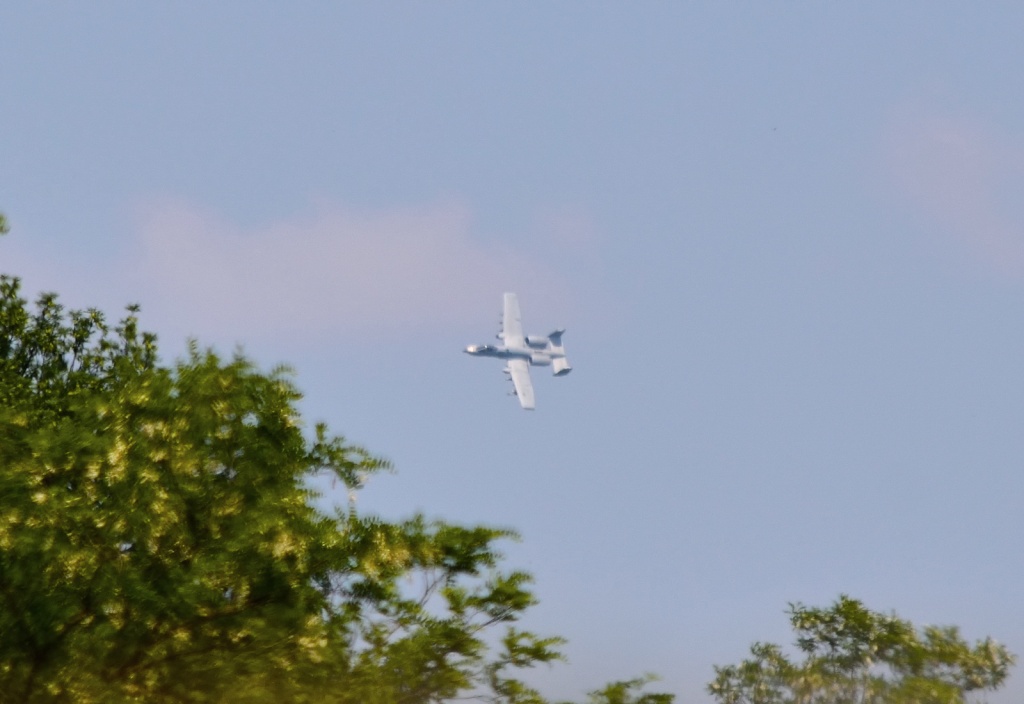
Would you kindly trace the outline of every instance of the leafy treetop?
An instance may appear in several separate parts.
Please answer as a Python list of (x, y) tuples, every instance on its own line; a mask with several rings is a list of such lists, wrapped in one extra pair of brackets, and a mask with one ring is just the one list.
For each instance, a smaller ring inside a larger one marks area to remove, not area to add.
[(1004, 683), (1015, 658), (1005, 647), (988, 638), (970, 645), (955, 627), (928, 626), (920, 630), (898, 616), (870, 611), (860, 602), (843, 595), (828, 608), (810, 608), (798, 603), (790, 605), (789, 614), (803, 662), (791, 660), (777, 644), (755, 643), (751, 649), (751, 658), (735, 665), (714, 668), (717, 676), (707, 689), (722, 704), (963, 704), (971, 692), (997, 689)]
[(541, 702), (540, 695), (513, 676), (516, 670), (559, 659), (557, 638), (540, 638), (513, 625), (534, 600), (528, 574), (500, 569), (496, 541), (516, 537), (510, 530), (428, 521), (419, 515), (398, 523), (359, 515), (351, 508), (328, 515), (314, 508), (309, 475), (328, 472), (353, 490), (389, 464), (317, 425), (307, 437), (296, 404), (300, 397), (285, 368), (263, 374), (241, 355), (225, 360), (193, 343), (185, 359), (168, 366), (159, 361), (155, 335), (140, 332), (135, 308), (112, 327), (98, 310), (65, 310), (54, 294), (43, 294), (32, 307), (21, 297), (17, 278), (0, 276), (0, 627), (0, 700), (14, 702), (329, 702), (369, 704), (436, 702), (469, 692), (493, 702)]

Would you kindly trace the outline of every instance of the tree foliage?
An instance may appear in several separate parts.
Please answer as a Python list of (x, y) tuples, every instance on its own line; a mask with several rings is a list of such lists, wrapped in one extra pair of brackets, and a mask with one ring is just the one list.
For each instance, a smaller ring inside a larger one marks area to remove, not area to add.
[(357, 514), (351, 506), (329, 514), (315, 508), (309, 476), (325, 472), (352, 490), (389, 464), (320, 426), (304, 429), (296, 404), (300, 397), (286, 368), (263, 373), (239, 354), (228, 360), (192, 344), (185, 358), (169, 366), (160, 363), (155, 336), (140, 331), (134, 307), (114, 326), (97, 310), (65, 310), (52, 293), (29, 305), (20, 295), (18, 279), (2, 276), (0, 288), (0, 702), (305, 702), (386, 704), (438, 702), (461, 694), (509, 704), (543, 701), (514, 673), (558, 658), (559, 640), (516, 629), (515, 622), (534, 601), (528, 574), (500, 569), (496, 542), (516, 536), (509, 530), (429, 521), (419, 515), (396, 523)]
[(644, 687), (658, 678), (649, 674), (644, 676), (629, 680), (612, 682), (600, 689), (589, 693), (587, 704), (672, 704), (675, 696), (665, 693), (652, 693), (643, 691)]
[(918, 631), (911, 623), (894, 616), (870, 611), (858, 601), (843, 595), (829, 608), (810, 608), (800, 604), (791, 604), (788, 612), (796, 637), (796, 646), (804, 658), (800, 663), (792, 660), (775, 644), (755, 643), (751, 649), (751, 658), (737, 665), (715, 667), (716, 678), (707, 688), (719, 703), (728, 704), (963, 704), (970, 692), (994, 690), (1003, 684), (1015, 659), (1006, 648), (987, 638), (970, 645), (955, 627), (926, 626)]

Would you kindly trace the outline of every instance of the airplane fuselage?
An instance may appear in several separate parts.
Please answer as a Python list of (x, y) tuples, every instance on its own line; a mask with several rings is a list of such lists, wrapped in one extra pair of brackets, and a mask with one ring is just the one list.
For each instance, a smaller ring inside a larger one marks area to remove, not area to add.
[(464, 352), (474, 356), (491, 357), (503, 359), (522, 359), (534, 366), (549, 366), (554, 358), (564, 358), (564, 353), (556, 353), (523, 347), (513, 347), (501, 345), (471, 345), (465, 348)]

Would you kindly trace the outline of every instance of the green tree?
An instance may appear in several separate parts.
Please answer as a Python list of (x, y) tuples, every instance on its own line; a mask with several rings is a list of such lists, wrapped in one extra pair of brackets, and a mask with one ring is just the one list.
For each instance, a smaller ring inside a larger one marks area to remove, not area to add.
[(629, 680), (613, 682), (598, 690), (589, 693), (587, 704), (671, 704), (674, 700), (674, 695), (663, 693), (651, 693), (643, 691), (644, 687), (658, 678), (652, 675), (648, 675)]
[(543, 701), (514, 675), (518, 670), (557, 659), (559, 641), (516, 629), (514, 623), (534, 601), (526, 573), (500, 570), (496, 542), (516, 536), (509, 530), (429, 521), (419, 515), (397, 523), (357, 514), (351, 507), (328, 514), (315, 508), (310, 476), (327, 473), (352, 490), (389, 465), (319, 425), (307, 431), (297, 410), (298, 392), (284, 367), (263, 374), (241, 355), (226, 360), (192, 343), (186, 358), (168, 366), (159, 361), (155, 336), (140, 331), (134, 307), (113, 327), (97, 310), (65, 310), (51, 293), (28, 305), (15, 278), (1, 276), (0, 292), (0, 702), (324, 702), (378, 704), (436, 702), (467, 693), (508, 704)]
[(961, 704), (967, 700), (968, 693), (996, 689), (1003, 684), (1015, 659), (1006, 648), (987, 638), (970, 645), (955, 627), (926, 626), (918, 631), (912, 624), (895, 616), (870, 611), (858, 601), (843, 595), (828, 608), (812, 608), (793, 603), (788, 611), (803, 661), (792, 661), (777, 644), (755, 643), (751, 649), (751, 658), (733, 666), (715, 667), (716, 677), (707, 690), (722, 704)]

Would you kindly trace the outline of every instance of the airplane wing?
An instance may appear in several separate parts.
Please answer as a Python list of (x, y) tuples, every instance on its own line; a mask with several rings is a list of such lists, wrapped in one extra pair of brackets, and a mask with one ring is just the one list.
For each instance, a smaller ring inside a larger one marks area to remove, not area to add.
[(529, 363), (523, 359), (516, 358), (508, 360), (507, 367), (521, 405), (524, 409), (533, 410), (535, 406), (534, 393), (531, 379), (529, 371)]
[(502, 339), (507, 347), (525, 347), (525, 341), (519, 304), (515, 293), (505, 293), (502, 326)]

